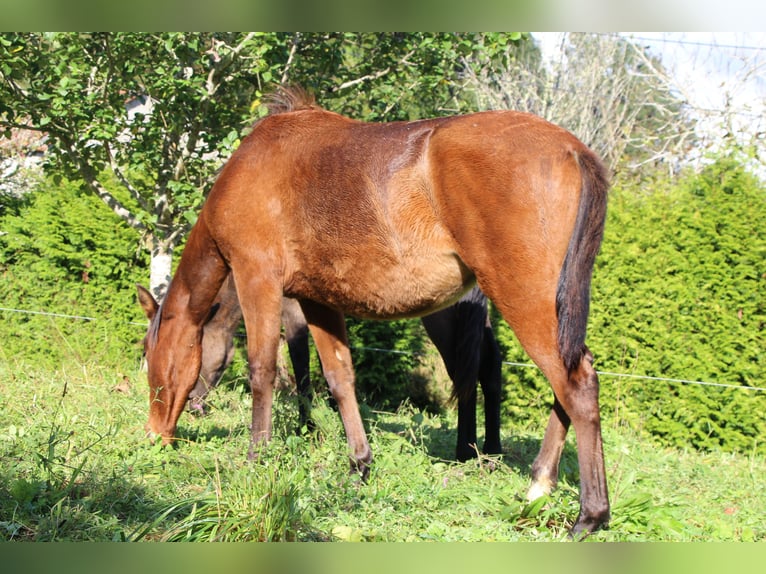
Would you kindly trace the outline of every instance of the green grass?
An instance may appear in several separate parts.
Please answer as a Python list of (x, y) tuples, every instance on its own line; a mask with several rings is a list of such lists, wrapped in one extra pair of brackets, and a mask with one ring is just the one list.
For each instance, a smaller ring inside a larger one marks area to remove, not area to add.
[[(275, 400), (274, 439), (260, 462), (246, 462), (250, 398), (241, 383), (216, 390), (211, 414), (203, 419), (184, 414), (179, 422), (179, 441), (170, 449), (144, 439), (148, 390), (144, 375), (136, 370), (118, 371), (91, 365), (62, 366), (56, 372), (0, 361), (0, 540), (37, 541), (227, 540), (368, 541), (563, 541), (577, 513), (579, 484), (574, 438), (571, 434), (562, 460), (560, 486), (550, 497), (529, 506), (522, 500), (542, 433), (543, 419), (503, 427), (503, 454), (462, 464), (451, 461), (455, 438), (455, 412), (449, 409), (437, 416), (404, 404), (395, 414), (362, 408), (375, 458), (367, 484), (348, 474), (347, 445), (339, 418), (323, 399), (315, 402), (316, 429), (297, 436), (293, 432), (297, 420), (295, 400), (284, 391)], [(766, 540), (766, 463), (761, 457), (657, 447), (633, 434), (607, 415), (604, 439), (613, 519), (610, 529), (590, 536), (589, 541), (635, 541)]]

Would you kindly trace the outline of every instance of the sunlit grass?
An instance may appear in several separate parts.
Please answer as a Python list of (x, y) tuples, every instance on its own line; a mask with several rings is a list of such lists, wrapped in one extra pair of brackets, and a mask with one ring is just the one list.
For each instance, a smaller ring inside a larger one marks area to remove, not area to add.
[[(348, 473), (348, 449), (339, 417), (321, 396), (314, 402), (315, 429), (297, 434), (296, 400), (284, 391), (275, 400), (274, 439), (259, 463), (246, 461), (250, 399), (244, 385), (235, 384), (216, 390), (208, 417), (181, 416), (176, 446), (167, 449), (144, 438), (147, 389), (141, 372), (118, 373), (95, 366), (63, 367), (55, 372), (0, 363), (0, 400), (4, 406), (0, 429), (0, 540), (375, 541), (550, 541), (567, 540), (567, 531), (577, 516), (579, 483), (574, 436), (569, 439), (562, 461), (559, 488), (549, 497), (528, 505), (523, 498), (544, 422), (503, 429), (504, 454), (459, 464), (453, 461), (455, 413), (431, 414), (405, 404), (394, 413), (362, 408), (375, 458), (367, 484)], [(605, 448), (613, 517), (610, 529), (591, 536), (589, 541), (668, 540), (765, 540), (765, 462), (756, 456), (664, 448), (639, 439), (617, 424), (605, 427)]]

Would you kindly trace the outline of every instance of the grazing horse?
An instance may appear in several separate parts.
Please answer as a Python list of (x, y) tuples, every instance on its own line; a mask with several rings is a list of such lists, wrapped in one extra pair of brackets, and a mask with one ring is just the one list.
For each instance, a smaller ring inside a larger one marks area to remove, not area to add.
[[(422, 323), (441, 356), (453, 385), (452, 396), (458, 403), (458, 419), (456, 460), (463, 461), (476, 457), (477, 433), (476, 422), (477, 381), (481, 384), (484, 397), (485, 427), (484, 454), (501, 454), (500, 427), (501, 378), (501, 355), (489, 321), (486, 296), (475, 286), (454, 305), (421, 318)], [(205, 398), (211, 389), (217, 386), (225, 370), (232, 361), (234, 352), (234, 334), (243, 316), (230, 275), (222, 286), (216, 299), (217, 308), (213, 317), (203, 328), (201, 368), (197, 382), (189, 395), (189, 410), (203, 412)], [(301, 426), (309, 421), (310, 388), (309, 367), (308, 326), (297, 302), (286, 297), (283, 301), (282, 321), (299, 394), (299, 419)], [(147, 290), (139, 286), (141, 297), (153, 297)]]
[(590, 532), (609, 523), (609, 508), (598, 399), (598, 378), (585, 342), (592, 271), (603, 233), (608, 191), (607, 173), (596, 155), (569, 132), (529, 113), (494, 111), (408, 122), (364, 123), (322, 109), (301, 91), (284, 90), (226, 163), (201, 210), (162, 304), (141, 300), (150, 322), (144, 345), (150, 394), (148, 431), (172, 442), (179, 417), (200, 373), (203, 331), (222, 283), (232, 274), (245, 323), (252, 398), (251, 458), (256, 458), (271, 436), (271, 413), (284, 295), (299, 300), (344, 425), (352, 467), (366, 477), (372, 457), (356, 399), (344, 314), (381, 319), (422, 316), (453, 304), (476, 283), (491, 300), (550, 383), (555, 397), (539, 454), (533, 463), (530, 499), (550, 491), (557, 482), (560, 458), (570, 423), (576, 432), (580, 479), (580, 510), (572, 532)]

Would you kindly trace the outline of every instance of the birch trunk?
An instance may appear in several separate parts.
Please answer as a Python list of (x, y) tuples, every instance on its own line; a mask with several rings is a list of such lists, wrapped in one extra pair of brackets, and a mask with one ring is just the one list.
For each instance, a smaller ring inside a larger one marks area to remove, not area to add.
[(160, 240), (153, 239), (151, 248), (150, 271), (150, 284), (149, 289), (157, 301), (161, 301), (167, 290), (172, 274), (172, 246)]

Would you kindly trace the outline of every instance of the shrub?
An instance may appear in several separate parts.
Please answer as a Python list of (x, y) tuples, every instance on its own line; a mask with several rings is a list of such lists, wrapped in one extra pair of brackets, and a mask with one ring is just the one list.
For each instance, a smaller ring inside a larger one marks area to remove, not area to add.
[[(128, 228), (99, 200), (73, 183), (55, 184), (48, 179), (41, 187), (18, 200), (6, 196), (0, 199), (4, 208), (0, 222), (0, 251), (2, 255), (0, 266), (0, 298), (5, 308), (47, 314), (43, 315), (3, 311), (2, 334), (4, 359), (11, 359), (17, 356), (54, 365), (66, 358), (73, 358), (80, 362), (114, 362), (123, 360), (126, 350), (134, 348), (143, 335), (143, 328), (129, 323), (141, 317), (135, 301), (134, 283), (147, 275), (147, 259), (139, 248), (137, 234)], [(88, 317), (95, 321), (57, 318), (50, 313)]]

